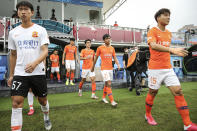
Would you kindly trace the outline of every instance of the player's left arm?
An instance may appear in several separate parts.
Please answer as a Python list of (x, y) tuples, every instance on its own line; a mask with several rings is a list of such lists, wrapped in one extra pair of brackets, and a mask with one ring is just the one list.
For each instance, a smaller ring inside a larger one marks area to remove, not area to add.
[(27, 64), (25, 68), (25, 72), (30, 73), (32, 73), (38, 64), (39, 64), (45, 60), (48, 55), (48, 44), (45, 44), (41, 46), (41, 52), (42, 52), (39, 58), (34, 61), (34, 62)]
[(77, 54), (77, 48), (75, 51), (75, 57), (77, 62), (80, 63), (80, 61)]
[(115, 54), (114, 56), (114, 60), (117, 65), (119, 70), (120, 70), (120, 67), (119, 62)]
[(94, 72), (94, 68), (98, 58), (98, 56), (96, 55), (94, 60), (93, 63), (92, 67), (91, 68), (91, 72)]
[(117, 64), (119, 71), (120, 69), (120, 67), (119, 62), (116, 56), (115, 49), (113, 49), (113, 54), (112, 55), (116, 64)]

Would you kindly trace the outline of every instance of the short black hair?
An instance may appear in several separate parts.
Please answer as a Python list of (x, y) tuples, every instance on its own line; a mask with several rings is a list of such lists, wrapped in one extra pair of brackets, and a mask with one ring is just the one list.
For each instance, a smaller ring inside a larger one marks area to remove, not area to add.
[(92, 41), (89, 39), (87, 39), (84, 41), (86, 45), (87, 41), (91, 41), (90, 42)]
[(103, 35), (103, 40), (104, 40), (109, 37), (111, 38), (112, 37), (108, 34), (104, 34), (106, 35)]
[(54, 49), (53, 52), (58, 51), (57, 49)]
[(70, 41), (75, 41), (75, 38), (70, 38)]
[(125, 45), (124, 50), (128, 49), (130, 48), (126, 46)]
[(171, 14), (170, 10), (166, 8), (163, 8), (159, 10), (155, 13), (155, 17), (154, 15), (156, 21), (158, 22), (157, 19), (161, 14), (169, 13), (169, 16)]
[(22, 1), (18, 3), (17, 2), (16, 8), (18, 12), (18, 8), (22, 6), (25, 6), (31, 9), (31, 11), (34, 11), (33, 5), (29, 2), (27, 1)]

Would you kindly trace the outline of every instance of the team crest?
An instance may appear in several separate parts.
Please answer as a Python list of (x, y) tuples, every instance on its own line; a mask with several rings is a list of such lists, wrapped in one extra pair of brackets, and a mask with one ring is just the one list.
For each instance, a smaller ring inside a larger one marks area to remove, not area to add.
[(36, 31), (32, 32), (32, 37), (38, 37), (38, 33), (39, 32)]

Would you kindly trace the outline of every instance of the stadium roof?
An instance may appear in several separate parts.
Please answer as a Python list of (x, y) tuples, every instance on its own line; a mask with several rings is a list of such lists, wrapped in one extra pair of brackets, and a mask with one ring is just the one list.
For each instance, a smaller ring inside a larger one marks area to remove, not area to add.
[(81, 5), (90, 6), (94, 6), (99, 8), (103, 8), (102, 9), (103, 14), (104, 14), (110, 10), (110, 9), (116, 5), (116, 3), (117, 3), (121, 0), (50, 0), (48, 1), (61, 2), (74, 4)]
[(108, 11), (114, 6), (115, 6), (116, 3), (120, 1), (121, 0), (91, 0), (89, 1), (103, 2), (103, 9), (102, 10), (104, 15), (107, 11)]

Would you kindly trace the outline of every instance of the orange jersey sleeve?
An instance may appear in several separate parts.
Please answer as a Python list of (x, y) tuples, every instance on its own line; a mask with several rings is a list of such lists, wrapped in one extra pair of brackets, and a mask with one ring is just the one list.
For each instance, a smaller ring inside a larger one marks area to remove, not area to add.
[(100, 45), (97, 49), (96, 54), (96, 56), (100, 56), (100, 49), (101, 51), (100, 47)]
[(147, 41), (149, 45), (151, 42), (156, 42), (156, 31), (153, 29), (149, 30), (149, 31), (147, 35)]
[(80, 57), (84, 57), (84, 49), (82, 49), (80, 55)]
[(172, 68), (170, 61), (170, 53), (168, 52), (163, 52), (155, 50), (154, 50), (150, 47), (150, 43), (152, 42), (156, 42), (154, 43), (159, 44), (163, 46), (169, 47), (171, 42), (171, 34), (168, 30), (162, 31), (158, 28), (156, 27), (152, 27), (154, 28), (150, 29), (147, 35), (148, 41), (150, 52), (150, 58), (148, 68), (151, 69), (168, 69)]
[(113, 47), (113, 52), (112, 56), (114, 57), (116, 54), (115, 53), (115, 49)]

